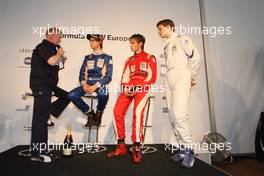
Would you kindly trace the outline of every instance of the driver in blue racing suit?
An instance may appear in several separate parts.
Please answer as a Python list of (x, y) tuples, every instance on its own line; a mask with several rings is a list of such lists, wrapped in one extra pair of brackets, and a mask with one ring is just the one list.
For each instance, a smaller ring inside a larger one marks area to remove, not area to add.
[[(85, 126), (87, 127), (96, 126), (100, 126), (103, 113), (109, 98), (109, 93), (106, 85), (111, 82), (113, 69), (112, 56), (106, 54), (102, 51), (103, 41), (104, 37), (99, 34), (87, 34), (87, 38), (90, 42), (90, 46), (94, 53), (85, 56), (83, 63), (80, 70), (79, 79), (81, 86), (74, 89), (68, 94), (68, 98), (84, 113), (88, 116), (87, 124), (86, 122)], [(96, 114), (92, 111), (92, 107), (89, 106), (81, 97), (87, 94), (91, 94), (93, 93), (96, 92), (98, 99)]]

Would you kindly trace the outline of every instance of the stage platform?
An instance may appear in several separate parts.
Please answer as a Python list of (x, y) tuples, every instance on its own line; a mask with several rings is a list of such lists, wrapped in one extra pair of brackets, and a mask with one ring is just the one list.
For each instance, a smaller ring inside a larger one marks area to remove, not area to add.
[[(138, 164), (133, 164), (129, 152), (126, 156), (115, 159), (108, 159), (106, 156), (106, 152), (93, 154), (86, 153), (80, 154), (75, 153), (75, 156), (71, 158), (64, 158), (60, 157), (52, 163), (42, 163), (30, 161), (27, 157), (22, 157), (17, 154), (20, 151), (29, 147), (27, 146), (17, 146), (0, 154), (0, 172), (2, 176), (24, 175), (27, 176), (31, 175), (38, 176), (110, 176), (180, 176), (226, 176), (229, 175), (216, 168), (198, 159), (197, 158), (193, 168), (189, 169), (181, 168), (179, 163), (173, 162), (170, 158), (171, 154), (167, 151), (165, 151), (165, 145), (159, 144), (151, 145), (157, 148), (157, 152), (152, 154), (144, 154), (142, 163)], [(115, 147), (112, 145), (107, 145), (108, 151)], [(54, 151), (55, 154), (61, 155), (61, 151)]]

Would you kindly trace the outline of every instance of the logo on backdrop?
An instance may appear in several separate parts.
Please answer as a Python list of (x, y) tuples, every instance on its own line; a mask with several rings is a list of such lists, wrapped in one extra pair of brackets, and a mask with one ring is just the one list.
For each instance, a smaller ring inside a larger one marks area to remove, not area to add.
[[(123, 42), (127, 42), (129, 39), (129, 37), (123, 36), (116, 36), (109, 34), (103, 34), (103, 36), (104, 40), (111, 41)], [(82, 34), (63, 34), (63, 38), (68, 39), (85, 39), (86, 41), (86, 35)]]
[(27, 57), (25, 58), (24, 59), (24, 64), (26, 65), (30, 65), (31, 63), (31, 57)]
[(31, 61), (31, 57), (33, 50), (33, 49), (26, 48), (22, 48), (18, 50), (18, 52), (21, 56), (22, 54), (22, 59), (19, 59), (19, 62), (17, 67), (20, 68), (30, 68)]
[(162, 61), (160, 65), (161, 70), (160, 75), (160, 77), (164, 78), (166, 74), (166, 64), (164, 63), (165, 59), (164, 54), (160, 54), (159, 56), (161, 62)]
[(26, 93), (21, 96), (21, 98), (23, 103), (22, 107), (23, 105), (23, 108), (17, 108), (16, 111), (27, 111), (25, 112), (30, 111), (30, 106), (27, 101), (28, 97), (33, 95), (31, 94), (33, 93), (26, 92)]
[[(166, 69), (165, 58), (164, 54), (160, 53), (162, 54), (159, 54), (160, 68), (160, 77), (163, 79), (165, 79), (166, 73)], [(162, 96), (162, 113), (163, 113), (167, 114), (169, 110), (168, 109), (166, 101), (166, 97), (164, 96)]]
[(30, 105), (27, 105), (22, 108), (17, 108), (16, 111), (29, 111), (30, 109)]
[[(168, 113), (168, 107), (164, 106), (163, 106), (162, 111), (164, 113)], [(162, 96), (162, 102), (164, 102), (163, 105), (164, 105), (165, 104), (166, 106), (166, 97), (164, 96)]]
[[(28, 55), (25, 57), (24, 57), (22, 62), (19, 63), (18, 68), (30, 68), (31, 60), (31, 56), (33, 49), (26, 48), (22, 48), (20, 49), (19, 50), (19, 54), (25, 55)], [(127, 42), (129, 39), (129, 37), (123, 36), (116, 36), (109, 34), (104, 34), (103, 36), (104, 40), (110, 41), (121, 42)], [(63, 34), (63, 38), (68, 39), (85, 39), (86, 41), (86, 35), (80, 34)], [(29, 54), (30, 54), (30, 56), (28, 56)]]

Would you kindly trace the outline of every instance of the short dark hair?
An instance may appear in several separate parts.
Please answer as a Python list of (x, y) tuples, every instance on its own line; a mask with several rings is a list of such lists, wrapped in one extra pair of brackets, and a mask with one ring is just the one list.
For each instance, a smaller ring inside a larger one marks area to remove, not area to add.
[(94, 38), (97, 42), (101, 43), (99, 44), (101, 49), (103, 49), (103, 41), (97, 38), (93, 37), (91, 38)]
[(165, 19), (160, 21), (159, 21), (156, 26), (157, 28), (160, 24), (161, 25), (165, 27), (170, 26), (173, 30), (174, 31), (175, 26), (174, 22), (170, 19)]
[(129, 39), (129, 40), (134, 39), (138, 42), (141, 42), (142, 44), (142, 50), (144, 50), (145, 38), (143, 35), (139, 34), (133, 34)]
[(90, 37), (96, 40), (96, 41), (100, 43), (100, 48), (103, 49), (103, 41), (100, 39), (93, 36)]
[(52, 28), (47, 29), (45, 35), (46, 33), (46, 36), (50, 34), (54, 34), (55, 32), (55, 34), (59, 33), (62, 34), (61, 30), (60, 29), (55, 27), (50, 27)]

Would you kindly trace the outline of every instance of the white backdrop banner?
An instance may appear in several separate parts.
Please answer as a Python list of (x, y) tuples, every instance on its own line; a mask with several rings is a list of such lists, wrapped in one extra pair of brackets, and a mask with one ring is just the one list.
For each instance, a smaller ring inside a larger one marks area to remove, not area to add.
[[(157, 33), (156, 24), (160, 19), (170, 18), (174, 20), (176, 24), (185, 24), (200, 27), (200, 19), (198, 1), (194, 0), (183, 1), (179, 0), (147, 1), (129, 1), (119, 0), (115, 1), (99, 0), (84, 1), (80, 0), (72, 1), (54, 1), (50, 0), (42, 1), (31, 0), (27, 1), (12, 1), (1, 2), (0, 10), (1, 28), (1, 40), (0, 65), (1, 69), (0, 116), (0, 152), (17, 145), (30, 143), (30, 131), (25, 128), (31, 126), (33, 98), (25, 95), (29, 90), (30, 57), (34, 48), (44, 38), (39, 36), (37, 32), (43, 31), (41, 27), (67, 27), (71, 30), (64, 34), (61, 45), (65, 51), (68, 58), (65, 68), (60, 73), (59, 86), (68, 91), (79, 85), (78, 81), (79, 71), (85, 55), (91, 53), (88, 40), (81, 34), (83, 29), (90, 31), (96, 31), (105, 34), (104, 51), (113, 56), (114, 74), (110, 85), (119, 84), (125, 59), (132, 55), (127, 38), (135, 33), (143, 34), (146, 39), (145, 51), (156, 56), (158, 64), (158, 76), (156, 84), (163, 84), (164, 71), (162, 53), (162, 42)], [(190, 121), (191, 131), (195, 142), (199, 142), (202, 135), (210, 130), (206, 84), (201, 35), (191, 35), (199, 50), (201, 57), (201, 68), (197, 85), (192, 92), (190, 102)], [(174, 143), (175, 139), (167, 113), (166, 104), (162, 93), (154, 93), (155, 98), (150, 105), (149, 123), (153, 127), (147, 129), (145, 143)], [(88, 130), (81, 127), (86, 121), (86, 117), (71, 103), (58, 119), (52, 118), (55, 123), (55, 127), (49, 130), (49, 142), (62, 142), (65, 136), (68, 122), (73, 125), (73, 136), (74, 142), (87, 142)], [(113, 110), (118, 94), (112, 91), (104, 114), (102, 123), (105, 127), (100, 128), (99, 135), (99, 143), (115, 144), (115, 135), (112, 124)], [(132, 111), (131, 105), (126, 116), (127, 143), (130, 143)], [(70, 34), (76, 30), (80, 30), (74, 35)]]

